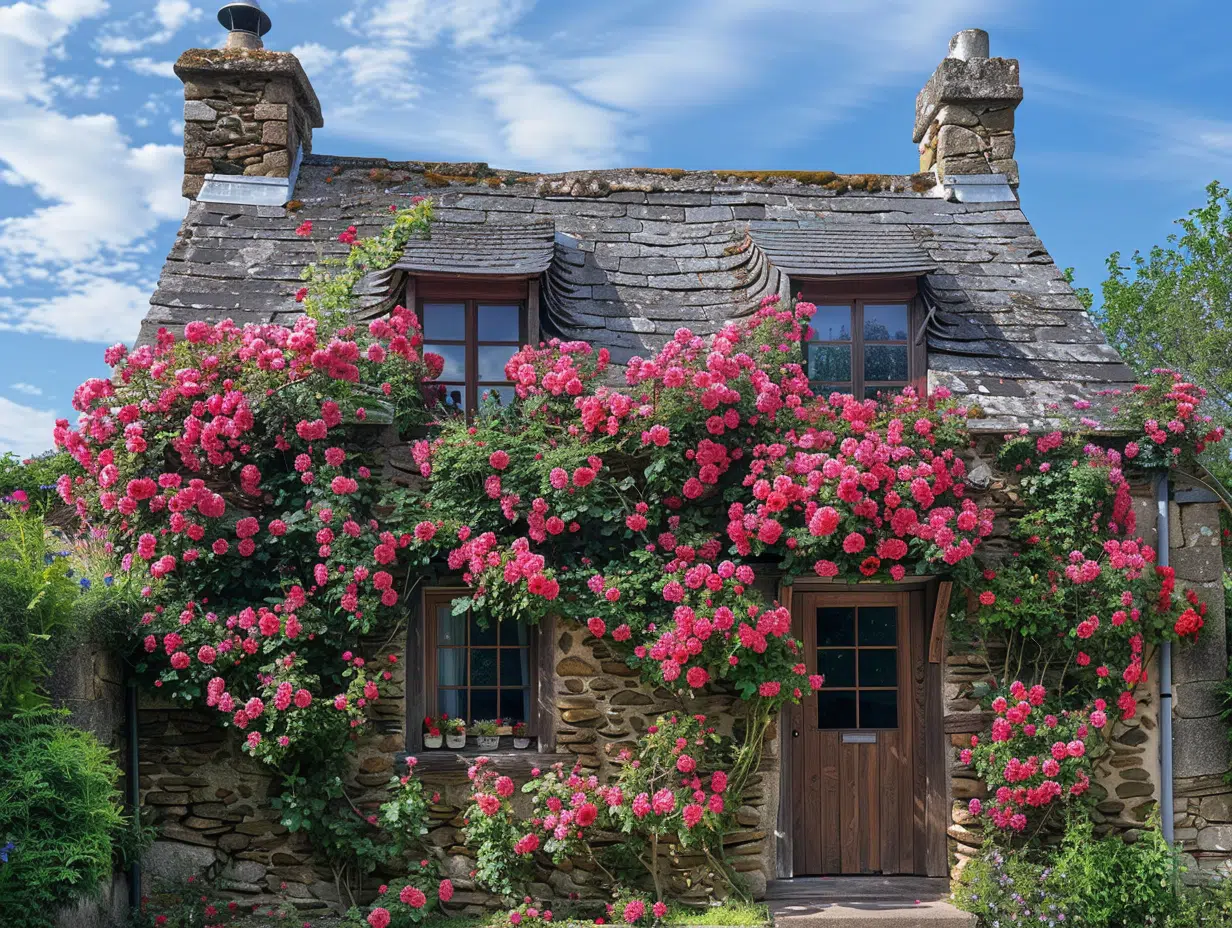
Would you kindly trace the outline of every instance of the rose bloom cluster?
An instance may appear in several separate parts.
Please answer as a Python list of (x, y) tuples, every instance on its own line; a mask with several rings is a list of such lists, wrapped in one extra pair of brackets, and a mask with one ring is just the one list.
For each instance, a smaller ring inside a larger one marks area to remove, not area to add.
[[(106, 353), (115, 370), (111, 379), (86, 381), (73, 397), (81, 418), (75, 428), (60, 420), (54, 438), (83, 468), (84, 476), (60, 478), (58, 492), (95, 532), (106, 532), (108, 548), (121, 556), (122, 569), (145, 576), (148, 608), (140, 623), (147, 664), (176, 698), (201, 699), (246, 736), (249, 751), (284, 753), (294, 738), (283, 717), (329, 704), (359, 725), (355, 710), (375, 698), (382, 674), (362, 675), (347, 654), (344, 675), (337, 670), (337, 656), (400, 599), (391, 573), (411, 537), (386, 531), (375, 514), (376, 481), (352, 438), (373, 406), (393, 391), (386, 376), (422, 381), (438, 366), (422, 354), (422, 332), (414, 314), (399, 306), (363, 333), (350, 325), (323, 336), (315, 319), (303, 317), (292, 326), (189, 323), (182, 340), (161, 329), (155, 343), (129, 352), (117, 345)], [(364, 679), (354, 692), (321, 692), (325, 677)], [(303, 681), (281, 689), (294, 668)]]
[(1047, 812), (1054, 803), (1064, 804), (1082, 797), (1090, 787), (1090, 759), (1087, 755), (1087, 738), (1108, 724), (1105, 701), (1097, 699), (1090, 712), (1050, 711), (1044, 686), (1029, 687), (1016, 680), (1005, 695), (996, 697), (991, 704), (996, 715), (986, 744), (973, 734), (970, 747), (961, 751), (961, 763), (974, 766), (988, 784), (990, 794), (986, 801), (972, 799), (968, 807), (972, 815), (985, 815), (996, 827), (1022, 833), (1031, 819)]

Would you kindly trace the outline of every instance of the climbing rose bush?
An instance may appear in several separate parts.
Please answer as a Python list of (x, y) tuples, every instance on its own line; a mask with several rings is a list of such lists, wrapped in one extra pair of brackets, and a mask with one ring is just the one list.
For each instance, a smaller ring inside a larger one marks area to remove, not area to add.
[(412, 536), (392, 532), (377, 515), (383, 488), (372, 470), (380, 466), (370, 425), (389, 421), (391, 377), (418, 384), (440, 372), (440, 358), (422, 353), (422, 335), (415, 315), (399, 306), (388, 319), (375, 320), (365, 332), (349, 325), (327, 334), (308, 316), (292, 326), (189, 323), (182, 341), (161, 330), (155, 343), (127, 353), (121, 345), (108, 350), (114, 376), (82, 384), (73, 400), (82, 417), (75, 428), (59, 421), (54, 438), (82, 466), (84, 476), (60, 478), (59, 494), (122, 558), (123, 568), (144, 583), (145, 612), (139, 629), (145, 668), (172, 698), (216, 710), (220, 722), (243, 731), (246, 751), (276, 764), (299, 749), (302, 738), (358, 729), (391, 673), (387, 660), (368, 662), (358, 653), (361, 636), (392, 621), (401, 598), (398, 562)]
[(1030, 815), (1038, 825), (1042, 816), (1083, 796), (1089, 790), (1091, 761), (1087, 753), (1086, 739), (1108, 723), (1104, 701), (1099, 699), (1089, 717), (1084, 713), (1055, 708), (1047, 704), (1048, 694), (1044, 686), (1037, 684), (1029, 688), (1020, 681), (1013, 681), (1006, 695), (996, 695), (991, 704), (996, 716), (986, 742), (973, 735), (970, 748), (961, 751), (960, 762), (973, 766), (989, 785), (988, 800), (972, 799), (968, 811), (975, 816), (984, 815), (996, 828), (1021, 833), (1027, 828)]

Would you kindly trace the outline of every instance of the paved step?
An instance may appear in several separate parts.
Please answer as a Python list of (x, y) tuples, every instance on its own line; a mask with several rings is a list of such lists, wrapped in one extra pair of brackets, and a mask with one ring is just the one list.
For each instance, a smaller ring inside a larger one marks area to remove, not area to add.
[(803, 878), (773, 882), (768, 889), (767, 898), (776, 928), (888, 928), (974, 928), (976, 922), (973, 915), (959, 911), (949, 901), (949, 884), (947, 880), (909, 877), (839, 877), (835, 878)]

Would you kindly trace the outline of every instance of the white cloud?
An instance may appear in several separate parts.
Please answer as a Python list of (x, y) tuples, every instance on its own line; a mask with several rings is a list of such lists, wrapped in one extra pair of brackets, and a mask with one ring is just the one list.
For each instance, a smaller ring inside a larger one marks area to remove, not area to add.
[(48, 0), (40, 5), (24, 1), (0, 7), (0, 101), (31, 99), (45, 101), (50, 99), (50, 90), (46, 83), (45, 56), (58, 44), (80, 20), (97, 16), (106, 11), (108, 5), (102, 0)]
[(310, 42), (304, 44), (293, 46), (290, 50), (300, 62), (309, 77), (320, 76), (337, 62), (339, 52), (315, 42)]
[(11, 452), (24, 457), (34, 455), (51, 449), (53, 445), (52, 432), (57, 416), (54, 411), (32, 408), (0, 396), (0, 454)]
[(506, 65), (486, 72), (476, 86), (476, 93), (493, 104), (495, 115), (503, 124), (502, 134), (506, 149), (514, 156), (532, 164), (565, 168), (597, 165), (628, 147), (632, 141), (625, 130), (623, 114), (586, 102), (567, 90), (540, 80), (529, 67), (522, 65)]
[(408, 82), (411, 78), (410, 70), (412, 55), (406, 48), (396, 45), (377, 45), (353, 45), (342, 52), (341, 57), (350, 69), (350, 83), (359, 89), (373, 89), (380, 94), (396, 98), (404, 97), (408, 89)]
[(73, 288), (59, 295), (40, 300), (6, 301), (9, 305), (0, 302), (0, 329), (51, 335), (62, 339), (105, 344), (130, 343), (135, 339), (141, 321), (148, 310), (151, 287), (143, 282), (133, 283), (99, 275), (78, 280)]
[(174, 61), (168, 60), (162, 61), (155, 60), (148, 57), (138, 57), (125, 60), (124, 64), (136, 73), (147, 76), (170, 78), (175, 78), (174, 69)]
[(23, 255), (34, 261), (81, 261), (91, 259), (105, 250), (130, 247), (150, 232), (160, 221), (181, 218), (185, 207), (178, 190), (182, 171), (181, 148), (170, 145), (130, 146), (115, 117), (108, 114), (69, 116), (37, 106), (15, 106), (0, 115), (0, 160), (9, 166), (8, 183), (18, 179), (46, 203), (26, 215), (0, 220), (0, 255)]
[(154, 13), (164, 30), (174, 35), (183, 26), (203, 18), (203, 12), (199, 9), (194, 7), (186, 0), (159, 0), (155, 5)]
[(32, 396), (39, 396), (43, 395), (43, 391), (38, 387), (28, 383), (22, 382), (10, 384), (10, 388), (21, 393)]

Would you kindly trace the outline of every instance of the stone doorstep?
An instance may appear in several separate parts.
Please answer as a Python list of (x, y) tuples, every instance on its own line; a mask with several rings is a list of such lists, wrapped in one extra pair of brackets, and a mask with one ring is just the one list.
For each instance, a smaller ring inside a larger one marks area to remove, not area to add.
[(870, 900), (864, 902), (811, 904), (801, 901), (770, 902), (773, 925), (777, 928), (810, 928), (833, 925), (837, 928), (884, 928), (893, 924), (897, 928), (975, 928), (976, 920), (974, 915), (962, 912), (946, 901), (932, 901), (908, 904)]

